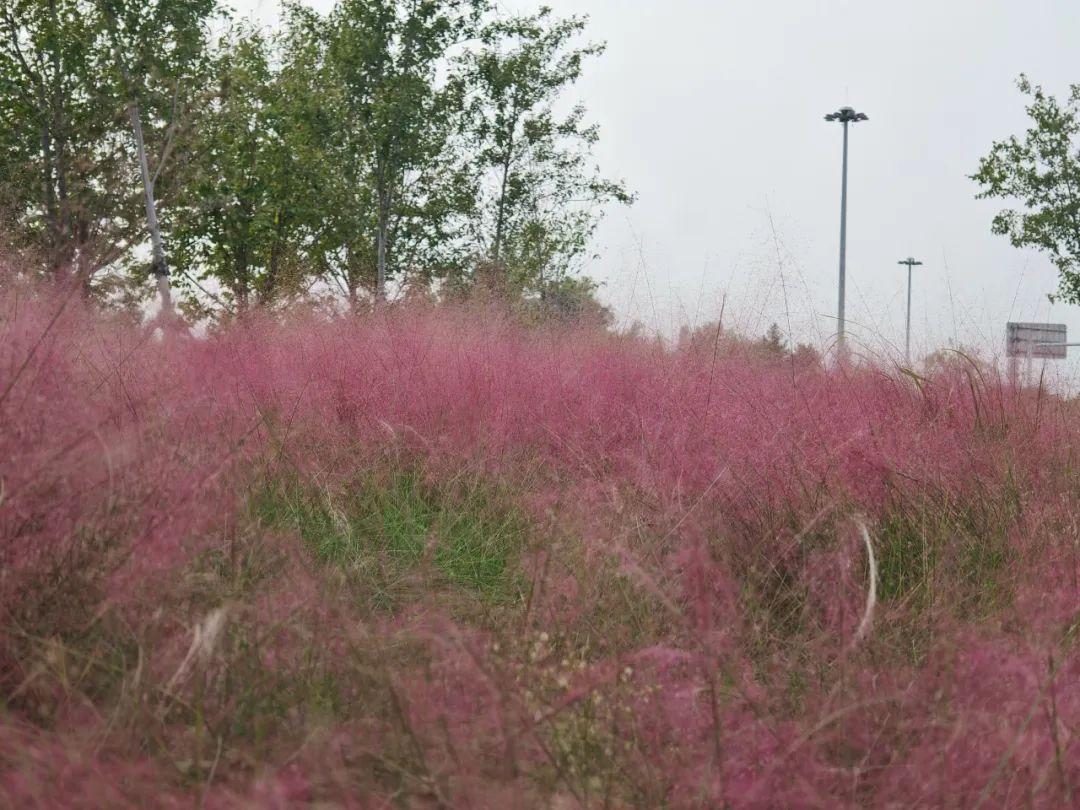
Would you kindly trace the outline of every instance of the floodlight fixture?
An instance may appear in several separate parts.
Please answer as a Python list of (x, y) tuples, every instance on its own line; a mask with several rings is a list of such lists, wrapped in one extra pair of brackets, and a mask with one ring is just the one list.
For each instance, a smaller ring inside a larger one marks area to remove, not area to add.
[(837, 111), (826, 115), (825, 120), (831, 122), (840, 122), (845, 124), (869, 121), (869, 118), (866, 114), (855, 111), (852, 107), (844, 107)]

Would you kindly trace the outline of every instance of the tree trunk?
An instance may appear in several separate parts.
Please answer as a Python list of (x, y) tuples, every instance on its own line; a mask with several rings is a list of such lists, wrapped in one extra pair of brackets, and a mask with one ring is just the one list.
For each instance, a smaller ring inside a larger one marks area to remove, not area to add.
[(237, 314), (241, 315), (246, 314), (249, 308), (250, 275), (247, 245), (245, 241), (241, 243), (235, 255), (233, 272), (234, 276), (233, 293), (236, 303)]
[(287, 210), (280, 209), (275, 212), (274, 235), (274, 240), (271, 245), (267, 267), (267, 272), (260, 293), (260, 303), (267, 306), (277, 294), (278, 288), (281, 281), (281, 265), (285, 247), (285, 237)]
[(379, 190), (377, 234), (376, 240), (377, 244), (377, 264), (376, 303), (381, 304), (385, 299), (385, 291), (387, 275), (387, 245), (389, 229), (390, 195), (382, 182)]
[(53, 151), (51, 133), (47, 124), (43, 122), (41, 127), (40, 140), (42, 155), (42, 184), (45, 219), (49, 233), (49, 270), (56, 275), (62, 266), (62, 251), (60, 243), (60, 220), (53, 180)]
[(502, 245), (504, 237), (505, 217), (505, 206), (510, 165), (511, 152), (508, 148), (503, 167), (503, 173), (499, 200), (497, 208), (496, 229), (492, 255), (493, 264), (499, 264), (501, 257)]
[(144, 188), (147, 220), (151, 239), (153, 260), (152, 270), (156, 279), (163, 315), (166, 319), (171, 319), (174, 311), (169, 280), (169, 273), (156, 208), (153, 182), (149, 170), (138, 104), (133, 100), (129, 105), (129, 112), (140, 165), (140, 169)]
[(493, 263), (497, 265), (501, 259), (502, 246), (504, 238), (506, 198), (511, 165), (513, 161), (514, 141), (514, 134), (516, 130), (517, 116), (517, 105), (515, 101), (508, 132), (506, 151), (502, 165), (502, 174), (500, 194), (497, 208), (496, 229), (492, 259)]
[[(53, 49), (51, 61), (52, 67), (51, 96), (52, 130), (54, 137), (53, 149), (55, 158), (56, 189), (58, 197), (57, 210), (60, 238), (64, 244), (65, 264), (75, 260), (75, 247), (72, 243), (73, 232), (68, 201), (66, 152), (67, 153), (66, 123), (64, 117), (65, 98), (66, 94), (63, 85), (63, 72), (58, 53)], [(58, 20), (56, 0), (50, 0), (49, 6), (52, 23), (57, 30), (61, 27)], [(44, 101), (44, 91), (41, 99)]]
[(91, 280), (96, 270), (95, 264), (90, 255), (90, 226), (84, 219), (80, 219), (77, 215), (73, 215), (73, 236), (74, 246), (73, 253), (77, 279), (78, 277), (84, 297), (89, 298), (92, 293)]

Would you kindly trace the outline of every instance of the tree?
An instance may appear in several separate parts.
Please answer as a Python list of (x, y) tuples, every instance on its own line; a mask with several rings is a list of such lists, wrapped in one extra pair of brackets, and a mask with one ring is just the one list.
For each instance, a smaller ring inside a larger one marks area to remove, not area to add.
[(759, 343), (760, 350), (763, 355), (770, 358), (784, 358), (788, 354), (786, 341), (777, 323), (772, 323), (764, 336)]
[(982, 187), (977, 197), (1017, 201), (1021, 208), (1003, 210), (993, 219), (992, 232), (1008, 237), (1016, 248), (1031, 247), (1048, 253), (1060, 276), (1059, 290), (1050, 300), (1080, 304), (1080, 139), (1080, 84), (1071, 86), (1066, 102), (1062, 103), (1022, 76), (1018, 83), (1021, 92), (1031, 99), (1026, 109), (1032, 124), (1022, 140), (1014, 136), (1007, 140), (994, 143), (988, 156), (981, 160), (978, 172), (971, 177)]
[[(106, 61), (119, 98), (123, 99), (131, 127), (145, 204), (147, 225), (152, 247), (152, 272), (156, 280), (163, 311), (167, 316), (172, 313), (169, 271), (157, 212), (156, 183), (173, 146), (177, 127), (184, 113), (181, 103), (182, 91), (190, 92), (198, 76), (205, 75), (208, 52), (205, 22), (217, 9), (217, 0), (97, 0), (96, 5), (104, 31), (106, 49), (113, 59)], [(165, 133), (156, 169), (152, 175), (143, 124), (143, 117)], [(171, 111), (166, 100), (171, 98)]]
[[(198, 117), (189, 144), (194, 156), (188, 177), (169, 218), (183, 288), (193, 287), (239, 313), (255, 304), (270, 305), (286, 294), (299, 292), (308, 275), (303, 247), (314, 225), (324, 213), (319, 194), (320, 137), (328, 129), (306, 76), (302, 82), (291, 67), (275, 70), (271, 43), (254, 31), (242, 29), (224, 38), (216, 61), (217, 91)], [(222, 287), (222, 297), (210, 292), (199, 282), (216, 282)]]
[(822, 364), (822, 357), (819, 351), (811, 345), (803, 343), (799, 343), (791, 353), (791, 358), (792, 362), (796, 367), (806, 369), (817, 368), (821, 368)]
[(383, 299), (389, 279), (438, 297), (457, 284), (465, 292), (485, 278), (531, 311), (604, 320), (593, 281), (575, 275), (606, 203), (632, 201), (622, 184), (603, 179), (591, 158), (599, 130), (585, 123), (582, 107), (557, 115), (586, 58), (601, 53), (603, 46), (574, 44), (585, 20), (553, 18), (548, 8), (528, 17), (490, 18), (489, 0), (342, 0), (325, 16), (294, 0), (286, 3), (283, 34), (268, 38), (246, 29), (234, 29), (212, 47), (209, 22), (221, 13), (216, 0), (10, 0), (0, 5), (0, 196), (1, 240), (39, 257), (38, 271), (60, 279), (73, 271), (87, 293), (124, 291), (141, 300), (148, 291), (135, 274), (112, 273), (106, 286), (99, 271), (145, 268), (147, 243), (164, 310), (171, 307), (170, 263), (186, 307), (241, 310), (336, 285), (355, 309), (364, 297)]
[(545, 296), (538, 302), (541, 318), (594, 326), (606, 329), (611, 327), (614, 322), (614, 315), (610, 308), (601, 303), (596, 296), (600, 286), (588, 277), (564, 276), (548, 284)]
[(561, 119), (554, 109), (566, 91), (580, 78), (584, 61), (605, 51), (603, 44), (574, 45), (574, 41), (585, 28), (586, 18), (556, 19), (546, 6), (535, 15), (494, 20), (483, 27), (480, 49), (467, 52), (462, 61), (471, 99), (468, 126), (471, 160), (475, 170), (478, 195), (469, 227), (477, 253), (495, 266), (504, 268), (512, 285), (544, 299), (553, 284), (556, 288), (586, 250), (604, 204), (615, 201), (629, 205), (633, 199), (623, 184), (604, 179), (592, 162), (591, 152), (599, 137), (598, 127), (584, 124), (585, 110), (579, 105)]
[(0, 204), (9, 219), (4, 235), (9, 245), (51, 279), (72, 278), (89, 295), (93, 276), (128, 250), (135, 237), (135, 211), (129, 189), (129, 165), (124, 144), (116, 140), (115, 100), (99, 81), (102, 60), (99, 19), (92, 4), (81, 0), (18, 0), (0, 5)]
[(327, 195), (336, 203), (319, 242), (323, 263), (354, 305), (362, 285), (372, 289), (377, 300), (384, 297), (388, 278), (402, 273), (412, 262), (437, 261), (438, 251), (452, 239), (448, 224), (462, 198), (460, 177), (454, 177), (450, 149), (461, 106), (461, 85), (445, 76), (448, 50), (471, 35), (486, 4), (481, 0), (341, 0), (325, 19), (295, 4), (289, 7), (290, 50), (295, 56), (318, 64), (323, 88), (337, 128), (326, 149), (327, 166), (334, 169)]
[[(13, 0), (0, 5), (0, 199), (11, 221), (11, 245), (37, 258), (40, 271), (54, 279), (72, 275), (88, 295), (93, 278), (102, 270), (129, 256), (142, 241), (146, 226), (140, 222), (140, 196), (149, 219), (155, 214), (153, 189), (158, 178), (168, 181), (167, 158), (187, 101), (199, 84), (191, 78), (207, 49), (202, 23), (215, 8), (215, 0)], [(155, 261), (160, 276), (164, 263)]]

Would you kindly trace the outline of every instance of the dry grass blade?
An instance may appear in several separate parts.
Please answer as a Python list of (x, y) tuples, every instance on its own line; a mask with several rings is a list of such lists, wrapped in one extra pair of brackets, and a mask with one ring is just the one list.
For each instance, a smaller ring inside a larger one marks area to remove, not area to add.
[(850, 646), (853, 648), (863, 641), (872, 627), (877, 600), (878, 578), (878, 566), (869, 530), (864, 519), (860, 517), (855, 519), (862, 537), (867, 556), (868, 576), (867, 596), (863, 614)]

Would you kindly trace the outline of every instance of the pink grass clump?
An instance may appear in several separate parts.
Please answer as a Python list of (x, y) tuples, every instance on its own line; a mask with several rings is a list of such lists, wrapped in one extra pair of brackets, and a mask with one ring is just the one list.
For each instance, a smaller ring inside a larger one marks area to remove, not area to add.
[[(0, 798), (21, 806), (135, 806), (151, 797), (216, 806), (271, 806), (634, 807), (1064, 807), (1080, 788), (1077, 522), (1075, 461), (1080, 415), (1073, 401), (1007, 385), (989, 368), (961, 360), (923, 380), (856, 363), (836, 370), (762, 359), (726, 340), (701, 351), (576, 328), (525, 327), (495, 310), (403, 307), (362, 318), (256, 318), (215, 328), (205, 340), (161, 334), (40, 290), (17, 289), (0, 295), (0, 610), (0, 685), (7, 710), (0, 724)], [(858, 526), (867, 526), (878, 572), (875, 601), (867, 605), (869, 567)], [(504, 523), (483, 522), (478, 509), (508, 516)]]

